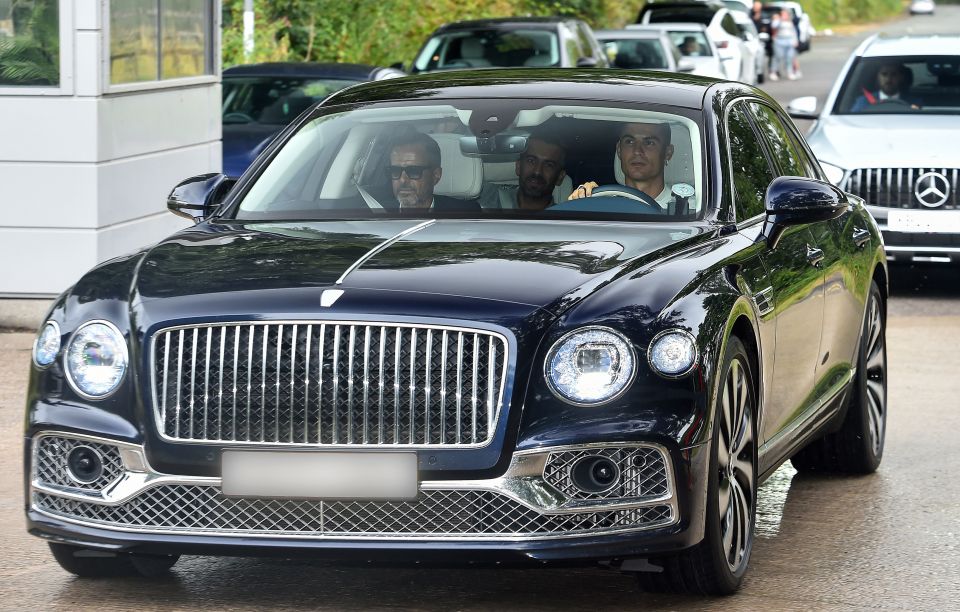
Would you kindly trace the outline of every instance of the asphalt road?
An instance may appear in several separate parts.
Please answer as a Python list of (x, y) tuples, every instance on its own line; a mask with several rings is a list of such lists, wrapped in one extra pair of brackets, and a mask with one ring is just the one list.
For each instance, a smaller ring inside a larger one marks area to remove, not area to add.
[[(55, 564), (44, 543), (24, 533), (21, 475), (22, 414), (32, 335), (16, 333), (0, 334), (0, 539), (0, 609), (193, 609), (452, 610), (596, 610), (600, 609), (751, 610), (960, 610), (960, 484), (954, 475), (960, 450), (960, 356), (960, 272), (940, 267), (906, 266), (893, 269), (889, 310), (889, 421), (885, 459), (877, 474), (860, 478), (799, 476), (787, 463), (761, 488), (756, 543), (748, 579), (739, 595), (723, 599), (653, 596), (638, 593), (631, 577), (597, 569), (473, 569), (348, 566), (299, 560), (183, 557), (168, 578), (150, 581), (141, 579), (81, 580), (68, 575)], [(815, 39), (813, 51), (803, 56), (803, 81), (769, 83), (770, 92), (782, 102), (797, 95), (824, 95), (839, 67), (862, 35)], [(942, 7), (937, 19), (913, 18), (887, 26), (894, 31), (960, 22), (960, 8)]]

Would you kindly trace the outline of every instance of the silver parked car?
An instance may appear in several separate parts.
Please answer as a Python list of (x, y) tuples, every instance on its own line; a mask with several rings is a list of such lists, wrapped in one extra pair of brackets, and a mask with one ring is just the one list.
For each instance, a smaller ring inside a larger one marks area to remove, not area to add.
[(888, 258), (907, 261), (960, 262), (960, 148), (960, 35), (887, 37), (877, 36), (866, 40), (849, 59), (819, 114), (815, 96), (791, 100), (787, 110), (794, 118), (817, 119), (807, 139), (831, 181), (847, 191), (864, 198), (884, 233)]
[(595, 32), (595, 36), (607, 55), (611, 67), (625, 69), (659, 70), (673, 72), (693, 72), (696, 67), (692, 59), (683, 57), (677, 46), (666, 32), (658, 30), (603, 30)]
[(642, 32), (665, 33), (680, 52), (683, 60), (689, 61), (692, 65), (692, 74), (722, 79), (728, 78), (717, 47), (713, 40), (708, 34), (706, 26), (696, 23), (667, 23), (651, 25), (628, 25), (627, 30), (633, 32)]

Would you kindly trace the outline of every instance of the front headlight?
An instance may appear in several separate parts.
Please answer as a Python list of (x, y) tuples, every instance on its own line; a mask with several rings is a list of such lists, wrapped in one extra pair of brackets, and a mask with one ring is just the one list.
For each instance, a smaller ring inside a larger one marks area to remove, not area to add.
[(624, 336), (610, 329), (601, 327), (587, 327), (570, 332), (558, 340), (549, 351), (545, 365), (545, 375), (549, 388), (559, 399), (579, 406), (594, 406), (613, 400), (625, 391), (634, 376), (636, 368), (635, 353), (631, 344)]
[(845, 174), (845, 170), (838, 166), (821, 161), (820, 164), (829, 181), (835, 185), (839, 186)]
[(114, 325), (105, 321), (91, 321), (78, 328), (73, 334), (66, 351), (66, 369), (71, 386), (80, 394), (91, 399), (99, 399), (105, 397), (116, 389), (123, 377), (127, 367), (128, 355), (126, 343), (122, 335)]
[(61, 335), (59, 327), (57, 323), (53, 321), (48, 321), (44, 326), (35, 341), (33, 351), (33, 357), (35, 364), (39, 367), (44, 368), (50, 365), (56, 358), (61, 346)]
[(658, 373), (668, 378), (679, 378), (690, 372), (696, 364), (698, 351), (695, 339), (691, 334), (683, 330), (666, 330), (656, 335), (648, 348), (648, 359), (652, 368)]

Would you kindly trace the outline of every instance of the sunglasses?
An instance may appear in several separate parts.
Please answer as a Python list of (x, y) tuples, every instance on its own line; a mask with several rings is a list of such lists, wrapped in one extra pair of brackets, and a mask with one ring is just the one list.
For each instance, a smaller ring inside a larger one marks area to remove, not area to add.
[(408, 178), (414, 180), (418, 180), (422, 178), (424, 172), (433, 168), (433, 166), (410, 165), (406, 166), (397, 166), (393, 165), (387, 166), (387, 170), (392, 180), (399, 180), (402, 173), (406, 173)]

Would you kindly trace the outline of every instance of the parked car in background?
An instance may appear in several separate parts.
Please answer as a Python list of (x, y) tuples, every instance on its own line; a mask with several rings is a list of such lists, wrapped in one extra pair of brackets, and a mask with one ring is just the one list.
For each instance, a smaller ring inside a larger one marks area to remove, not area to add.
[(455, 22), (441, 26), (426, 40), (409, 69), (410, 74), (443, 70), (475, 68), (536, 67), (606, 67), (608, 62), (589, 25), (580, 20), (560, 17), (513, 17)]
[(222, 140), (223, 171), (227, 176), (239, 177), (281, 130), (302, 112), (337, 90), (362, 82), (405, 76), (401, 70), (354, 64), (332, 63), (264, 63), (234, 66), (222, 72)]
[(722, 0), (722, 3), (733, 12), (740, 12), (748, 14), (751, 12), (752, 6), (752, 0)]
[(728, 79), (727, 74), (723, 66), (719, 52), (714, 42), (707, 33), (706, 26), (696, 23), (688, 22), (648, 25), (628, 25), (626, 29), (630, 31), (666, 34), (673, 45), (677, 47), (685, 64), (689, 62), (692, 66), (692, 73), (698, 75), (721, 79)]
[(594, 32), (606, 53), (611, 67), (623, 69), (662, 70), (672, 72), (693, 72), (697, 65), (691, 60), (682, 56), (676, 45), (665, 31), (657, 29), (647, 30), (629, 29), (625, 30), (603, 30)]
[(774, 15), (786, 9), (792, 14), (793, 21), (798, 33), (798, 47), (797, 51), (801, 53), (808, 51), (811, 47), (812, 41), (815, 31), (810, 20), (809, 15), (804, 10), (801, 3), (792, 1), (778, 1), (774, 2), (767, 2), (763, 4), (761, 12), (763, 25), (768, 26)]
[(935, 13), (935, 4), (934, 0), (912, 0), (910, 4), (909, 11), (911, 15), (921, 15), (919, 14), (932, 15)]
[(756, 83), (762, 84), (765, 80), (769, 59), (767, 51), (766, 42), (759, 34), (753, 21), (747, 12), (733, 11), (731, 13), (746, 47), (754, 59), (754, 63), (756, 72)]
[(859, 46), (844, 67), (819, 113), (816, 97), (802, 97), (789, 102), (788, 110), (795, 118), (816, 119), (807, 139), (831, 180), (846, 191), (862, 197), (883, 231), (888, 257), (898, 260), (960, 263), (960, 105), (960, 34), (936, 36), (872, 37)]
[[(173, 188), (167, 207), (197, 222), (153, 246), (97, 265), (54, 301), (33, 351), (24, 427), (26, 528), (46, 540), (58, 564), (81, 577), (164, 572), (183, 554), (309, 556), (338, 560), (584, 564), (634, 573), (642, 589), (725, 595), (738, 590), (748, 569), (757, 521), (759, 484), (791, 457), (797, 469), (869, 473), (881, 464), (886, 423), (885, 260), (877, 226), (858, 199), (823, 181), (821, 169), (776, 101), (754, 87), (675, 74), (605, 70), (519, 69), (437, 73), (347, 88), (300, 116), (235, 184), (221, 174), (193, 177)], [(480, 207), (475, 200), (496, 170), (543, 169), (553, 159), (551, 175), (601, 183), (588, 197), (552, 201), (543, 208)]]
[(681, 0), (677, 1), (649, 2), (641, 9), (637, 19), (637, 24), (692, 23), (703, 24), (706, 28), (709, 36), (716, 45), (726, 78), (751, 84), (756, 81), (756, 57), (744, 42), (730, 10), (720, 2), (714, 1)]

